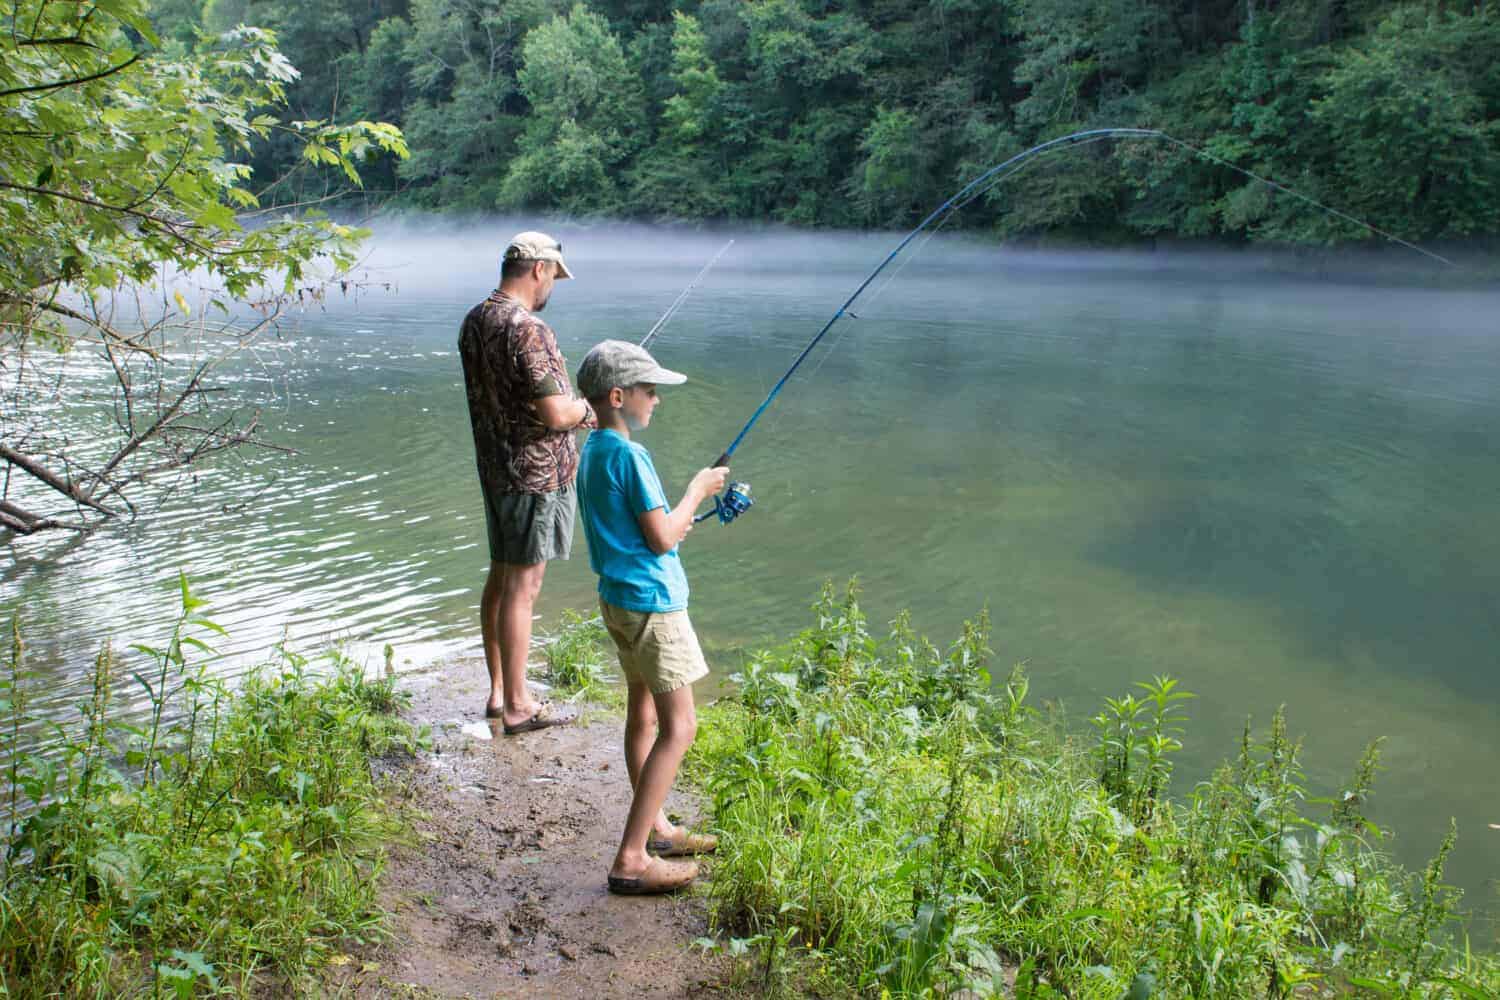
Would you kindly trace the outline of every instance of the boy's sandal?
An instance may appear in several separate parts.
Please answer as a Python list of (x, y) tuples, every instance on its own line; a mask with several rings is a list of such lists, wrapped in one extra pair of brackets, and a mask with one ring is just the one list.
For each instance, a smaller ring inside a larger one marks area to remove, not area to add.
[(510, 736), (547, 728), (571, 724), (575, 719), (575, 715), (562, 713), (550, 702), (544, 702), (533, 716), (514, 725), (503, 725), (503, 734)]
[(639, 876), (632, 877), (608, 875), (608, 889), (611, 893), (625, 895), (651, 895), (671, 893), (688, 886), (698, 874), (698, 866), (692, 862), (669, 862), (651, 856), (644, 872)]
[(647, 851), (659, 857), (673, 857), (708, 854), (713, 853), (717, 849), (718, 839), (715, 835), (692, 833), (685, 829), (680, 829), (675, 835), (668, 837), (660, 834), (653, 830), (648, 838)]

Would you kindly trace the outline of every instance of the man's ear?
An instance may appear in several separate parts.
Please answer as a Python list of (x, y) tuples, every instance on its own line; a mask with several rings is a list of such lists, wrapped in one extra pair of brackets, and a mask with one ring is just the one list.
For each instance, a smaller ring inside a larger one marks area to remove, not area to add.
[(624, 389), (620, 387), (614, 387), (609, 390), (609, 403), (612, 408), (618, 408), (623, 406), (624, 393)]
[(556, 266), (547, 261), (539, 260), (533, 262), (531, 271), (531, 275), (534, 280), (538, 282), (542, 281), (547, 275), (549, 267)]

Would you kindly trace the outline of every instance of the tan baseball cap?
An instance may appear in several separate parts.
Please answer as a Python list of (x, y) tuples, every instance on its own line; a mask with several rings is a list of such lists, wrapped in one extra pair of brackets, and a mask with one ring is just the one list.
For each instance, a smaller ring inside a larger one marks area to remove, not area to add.
[(616, 340), (606, 340), (598, 344), (587, 353), (580, 365), (577, 376), (577, 384), (580, 392), (586, 399), (595, 399), (608, 393), (613, 387), (627, 388), (636, 384), (677, 385), (687, 381), (687, 375), (661, 367), (644, 348), (632, 343)]
[(562, 255), (562, 244), (551, 236), (537, 231), (528, 231), (517, 234), (510, 242), (504, 253), (504, 260), (539, 260), (555, 262), (558, 266), (556, 277), (560, 279), (572, 279), (573, 275), (566, 265)]

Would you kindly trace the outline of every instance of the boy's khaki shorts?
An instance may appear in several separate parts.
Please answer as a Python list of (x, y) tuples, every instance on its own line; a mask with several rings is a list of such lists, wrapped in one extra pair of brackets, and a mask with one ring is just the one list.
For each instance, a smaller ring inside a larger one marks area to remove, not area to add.
[(645, 684), (654, 695), (668, 693), (705, 677), (709, 670), (686, 611), (656, 612), (638, 612), (617, 607), (601, 600), (600, 604), (602, 619), (617, 648), (621, 667), (627, 681)]

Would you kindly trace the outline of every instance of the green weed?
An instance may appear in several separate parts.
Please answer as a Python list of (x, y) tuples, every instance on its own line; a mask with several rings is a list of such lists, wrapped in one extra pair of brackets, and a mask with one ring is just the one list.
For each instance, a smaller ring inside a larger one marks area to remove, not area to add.
[(1441, 883), (1449, 842), (1415, 883), (1379, 852), (1380, 833), (1363, 813), (1378, 764), (1378, 741), (1362, 758), (1348, 789), (1331, 802), (1307, 798), (1298, 745), (1279, 711), (1263, 736), (1247, 723), (1237, 758), (1180, 799), (1171, 793), (1172, 761), (1185, 736), (1187, 694), (1174, 678), (1156, 677), (1107, 705), (1095, 719), (1092, 746), (1056, 729), (1025, 701), (1030, 687), (1021, 667), (991, 684), (988, 616), (975, 618), (946, 653), (915, 633), (908, 615), (897, 616), (884, 642), (871, 636), (853, 584), (841, 592), (826, 584), (813, 609), (814, 624), (784, 645), (748, 656), (735, 695), (705, 709), (687, 772), (706, 796), (723, 839), (708, 890), (713, 931), (745, 955), (757, 948), (763, 989), (780, 990), (815, 968), (826, 992), (899, 997), (955, 995), (1094, 998), (1256, 998), (1370, 993), (1432, 998), (1498, 995), (1500, 962), (1451, 945), (1458, 895)]
[[(249, 991), (256, 977), (278, 979), (295, 989), (336, 942), (367, 940), (379, 934), (382, 916), (374, 895), (386, 843), (401, 830), (370, 765), (378, 755), (413, 751), (423, 737), (386, 712), (404, 703), (391, 680), (368, 681), (361, 668), (335, 654), (326, 670), (314, 673), (305, 659), (282, 649), (276, 661), (246, 677), (234, 693), (194, 662), (192, 653), (209, 651), (203, 636), (221, 634), (182, 580), (181, 611), (165, 647), (137, 646), (152, 668), (132, 675), (151, 701), (143, 724), (115, 717), (110, 706), (120, 662), (107, 644), (98, 655), (80, 729), (51, 726), (58, 743), (41, 753), (12, 744), (5, 795), (10, 807), (0, 908), (0, 996), (174, 996)], [(9, 677), (0, 681), (7, 730), (14, 736), (27, 720), (24, 649), (14, 626)]]
[(585, 616), (571, 609), (564, 609), (561, 626), (555, 634), (540, 637), (539, 642), (545, 651), (548, 682), (564, 700), (612, 704), (620, 702), (621, 698), (612, 667), (615, 663), (613, 646), (599, 616)]

